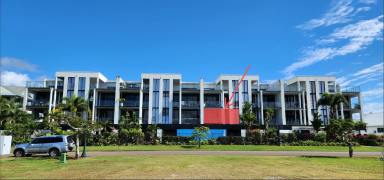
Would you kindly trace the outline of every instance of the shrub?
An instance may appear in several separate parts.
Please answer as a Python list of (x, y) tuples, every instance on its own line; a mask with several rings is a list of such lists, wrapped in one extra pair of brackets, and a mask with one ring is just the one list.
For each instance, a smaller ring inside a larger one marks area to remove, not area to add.
[(176, 136), (163, 136), (162, 139), (162, 144), (171, 145), (189, 145), (190, 143), (193, 139), (192, 137)]
[(319, 142), (326, 142), (326, 133), (322, 132), (318, 132), (320, 133), (316, 133), (313, 137), (313, 140)]
[(357, 142), (362, 145), (373, 146), (377, 146), (381, 144), (383, 144), (382, 141), (382, 139), (377, 136), (373, 134), (367, 135), (359, 135), (361, 134), (354, 136), (353, 139), (356, 143)]
[(244, 144), (243, 137), (239, 136), (228, 136), (224, 137), (219, 137), (217, 140), (217, 144), (224, 145), (229, 145), (233, 144), (236, 145), (240, 145)]
[[(308, 141), (303, 141), (293, 142), (287, 145), (296, 146), (347, 146), (349, 145), (345, 142), (321, 142), (317, 141), (307, 140)], [(359, 144), (355, 142), (353, 142), (352, 145), (354, 146), (358, 146)]]

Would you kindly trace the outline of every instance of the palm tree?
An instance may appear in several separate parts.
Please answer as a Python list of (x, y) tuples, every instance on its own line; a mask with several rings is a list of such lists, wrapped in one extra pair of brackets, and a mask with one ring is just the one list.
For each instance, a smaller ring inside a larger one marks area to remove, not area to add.
[(68, 118), (67, 118), (66, 122), (70, 127), (76, 131), (76, 158), (79, 158), (79, 153), (80, 155), (79, 148), (79, 134), (83, 127), (84, 135), (84, 148), (83, 153), (85, 153), (85, 140), (86, 142), (85, 135), (85, 129), (88, 127), (85, 127), (87, 123), (84, 123), (83, 119), (86, 119), (88, 114), (89, 114), (89, 106), (87, 101), (81, 97), (72, 96), (71, 98), (64, 97), (63, 102), (63, 103), (59, 105), (59, 107), (63, 112), (64, 110), (64, 115), (68, 115), (65, 117), (70, 117)]
[(265, 127), (266, 131), (269, 127), (269, 123), (271, 119), (272, 121), (272, 116), (273, 118), (275, 111), (274, 113), (274, 109), (270, 108), (268, 108), (264, 110), (264, 115)]
[(317, 106), (326, 106), (330, 108), (330, 114), (331, 118), (336, 118), (337, 108), (341, 103), (345, 104), (346, 106), (348, 103), (348, 102), (344, 96), (342, 94), (338, 93), (334, 94), (324, 93), (318, 101), (317, 104)]
[(18, 116), (21, 112), (19, 104), (18, 104), (12, 99), (9, 100), (5, 98), (1, 97), (0, 98), (0, 128), (4, 128), (5, 123), (13, 123)]
[(245, 102), (243, 106), (242, 116), (241, 114), (240, 118), (245, 125), (246, 125), (248, 133), (249, 133), (256, 119), (256, 115), (253, 111), (252, 113), (252, 106), (249, 102)]

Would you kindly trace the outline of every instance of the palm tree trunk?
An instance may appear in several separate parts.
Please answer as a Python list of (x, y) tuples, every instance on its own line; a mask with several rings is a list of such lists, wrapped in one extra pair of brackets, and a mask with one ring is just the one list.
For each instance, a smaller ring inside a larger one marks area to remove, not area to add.
[(79, 153), (80, 155), (79, 148), (79, 137), (77, 133), (76, 135), (76, 151), (75, 158), (78, 159), (79, 159)]

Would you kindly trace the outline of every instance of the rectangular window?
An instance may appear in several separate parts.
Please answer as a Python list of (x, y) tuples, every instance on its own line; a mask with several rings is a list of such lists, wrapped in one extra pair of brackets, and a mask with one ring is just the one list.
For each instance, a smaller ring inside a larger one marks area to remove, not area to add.
[[(238, 108), (239, 106), (239, 92), (237, 91), (234, 95), (233, 100), (234, 104), (234, 108)], [(238, 83), (238, 80), (232, 80), (232, 83), (233, 91), (235, 91), (235, 89)]]
[(84, 77), (79, 77), (78, 90), (78, 95), (79, 97), (83, 97), (84, 99), (85, 95), (85, 84), (86, 78)]
[(160, 79), (154, 79), (153, 82), (153, 92), (152, 109), (152, 123), (155, 124), (159, 123), (160, 119), (159, 118), (159, 95), (160, 83)]
[(75, 77), (68, 77), (67, 90), (67, 97), (72, 97), (74, 94), (75, 81)]
[(377, 132), (379, 133), (383, 133), (384, 132), (384, 128), (377, 128)]
[(162, 117), (162, 124), (171, 124), (169, 117), (169, 109), (167, 108), (163, 108)]
[(322, 94), (325, 93), (325, 82), (323, 81), (319, 81), (319, 85), (320, 89), (319, 87), (320, 92), (318, 93)]

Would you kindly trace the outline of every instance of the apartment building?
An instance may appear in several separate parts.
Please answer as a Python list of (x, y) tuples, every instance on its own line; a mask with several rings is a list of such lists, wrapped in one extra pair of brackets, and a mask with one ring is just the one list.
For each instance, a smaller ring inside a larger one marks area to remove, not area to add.
[[(224, 99), (229, 99), (242, 75), (220, 75), (215, 82), (206, 82), (202, 79), (196, 82), (183, 82), (181, 74), (142, 74), (140, 81), (128, 81), (119, 76), (113, 80), (109, 80), (99, 72), (56, 72), (56, 79), (37, 82), (28, 82), (23, 103), (23, 108), (33, 113), (37, 119), (44, 117), (62, 101), (63, 97), (80, 96), (89, 101), (93, 121), (105, 121), (118, 124), (121, 115), (130, 112), (136, 112), (143, 127), (149, 124), (155, 124), (167, 134), (176, 134), (178, 130), (189, 129), (203, 124), (208, 126), (212, 129), (222, 130), (224, 135), (240, 135), (240, 129), (245, 128), (240, 124), (230, 124), (223, 122), (212, 122), (205, 119), (205, 108), (224, 108)], [(300, 76), (287, 80), (280, 80), (273, 83), (261, 83), (258, 75), (248, 75), (233, 96), (230, 109), (238, 109), (241, 115), (244, 102), (251, 102), (253, 111), (257, 114), (256, 120), (260, 126), (264, 125), (264, 110), (271, 107), (275, 112), (270, 124), (280, 129), (310, 129), (314, 111), (320, 113), (322, 121), (326, 124), (329, 120), (329, 110), (325, 107), (317, 107), (316, 103), (323, 93), (342, 93), (348, 101), (348, 105), (341, 104), (336, 115), (341, 118), (361, 117), (362, 107), (359, 87), (340, 87), (336, 82), (336, 78), (329, 76)]]

